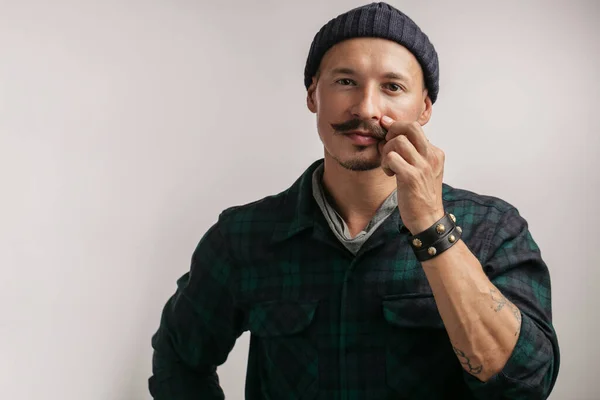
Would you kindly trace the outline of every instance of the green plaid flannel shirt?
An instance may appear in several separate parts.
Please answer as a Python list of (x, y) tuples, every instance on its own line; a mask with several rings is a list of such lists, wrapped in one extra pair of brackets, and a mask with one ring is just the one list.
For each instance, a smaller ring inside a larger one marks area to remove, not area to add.
[(545, 399), (553, 388), (559, 368), (559, 351), (556, 335), (551, 322), (551, 297), (549, 272), (529, 231), (527, 223), (511, 205), (498, 198), (480, 195), (443, 184), (444, 209), (454, 214), (463, 230), (462, 239), (479, 259), (488, 277), (522, 312), (522, 326), (516, 347), (503, 371), (484, 383), (465, 372), (454, 353), (423, 270), (408, 243), (409, 231), (403, 226), (397, 210), (385, 221), (354, 256), (335, 238), (312, 196), (311, 177), (320, 160), (313, 164), (288, 190), (253, 203), (225, 210), (200, 241), (192, 257), (191, 268), (177, 282), (177, 290), (164, 307), (159, 328), (153, 336), (153, 373), (149, 380), (149, 390), (156, 400), (208, 400), (224, 398), (216, 370), (227, 358), (237, 338), (246, 330), (251, 334), (246, 380), (246, 398), (279, 400), (308, 399), (334, 400), (407, 399)]

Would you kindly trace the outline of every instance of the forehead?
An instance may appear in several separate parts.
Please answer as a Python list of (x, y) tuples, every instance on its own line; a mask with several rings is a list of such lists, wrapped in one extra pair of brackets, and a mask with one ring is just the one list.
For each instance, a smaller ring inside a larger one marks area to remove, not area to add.
[(342, 67), (349, 67), (361, 71), (387, 72), (391, 71), (395, 71), (407, 73), (411, 75), (419, 75), (421, 72), (421, 68), (415, 56), (407, 49), (403, 46), (395, 42), (386, 39), (370, 38), (355, 38), (343, 41), (333, 46), (324, 56), (321, 62), (321, 72), (323, 73), (331, 69)]

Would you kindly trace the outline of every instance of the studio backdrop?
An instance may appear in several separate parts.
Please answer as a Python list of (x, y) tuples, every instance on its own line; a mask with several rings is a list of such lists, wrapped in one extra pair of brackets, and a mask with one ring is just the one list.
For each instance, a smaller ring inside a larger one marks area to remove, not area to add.
[[(253, 201), (288, 188), (310, 163), (323, 156), (314, 115), (307, 110), (303, 71), (312, 37), (326, 21), (362, 2), (337, 0), (280, 1), (130, 0), (0, 0), (0, 395), (1, 399), (120, 400), (150, 399), (146, 382), (151, 373), (151, 336), (157, 328), (163, 305), (176, 288), (175, 280), (188, 270), (195, 245), (224, 208)], [(599, 139), (600, 3), (595, 1), (393, 1), (389, 2), (415, 20), (437, 48), (440, 61), (440, 92), (430, 122), (423, 128), (432, 142), (446, 152), (445, 182), (453, 186), (502, 198), (516, 206), (527, 222), (551, 272), (553, 314), (561, 351), (561, 369), (551, 400), (600, 399), (598, 290), (600, 262), (598, 243), (600, 183)], [(241, 400), (243, 395), (249, 335), (243, 335), (218, 373), (228, 399)]]

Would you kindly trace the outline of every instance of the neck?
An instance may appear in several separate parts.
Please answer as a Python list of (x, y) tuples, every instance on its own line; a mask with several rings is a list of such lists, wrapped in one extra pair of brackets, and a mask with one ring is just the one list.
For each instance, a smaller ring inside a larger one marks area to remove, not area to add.
[(353, 226), (359, 230), (366, 226), (378, 209), (390, 194), (395, 190), (397, 186), (395, 177), (388, 177), (380, 167), (369, 171), (351, 171), (344, 168), (335, 160), (325, 157), (324, 167), (323, 184), (334, 203), (333, 205), (349, 226)]

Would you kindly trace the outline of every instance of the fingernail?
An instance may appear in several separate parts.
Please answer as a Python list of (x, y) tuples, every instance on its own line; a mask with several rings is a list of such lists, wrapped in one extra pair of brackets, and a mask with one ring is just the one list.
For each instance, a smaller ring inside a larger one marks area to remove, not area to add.
[(383, 115), (382, 120), (384, 123), (389, 124), (393, 122), (392, 118), (391, 118), (387, 116), (384, 116)]

